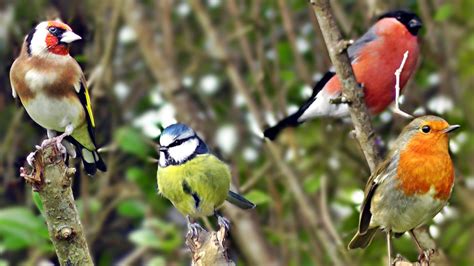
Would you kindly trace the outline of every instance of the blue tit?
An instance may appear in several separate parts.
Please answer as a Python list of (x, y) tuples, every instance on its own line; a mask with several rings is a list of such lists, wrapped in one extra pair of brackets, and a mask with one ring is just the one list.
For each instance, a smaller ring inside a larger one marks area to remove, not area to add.
[(255, 207), (254, 204), (237, 193), (230, 191), (231, 173), (229, 167), (210, 152), (207, 146), (194, 130), (184, 124), (178, 123), (165, 128), (161, 134), (159, 140), (159, 162), (157, 174), (158, 192), (171, 201), (174, 206), (184, 215), (188, 218), (188, 228), (191, 224), (191, 218), (196, 218), (214, 215), (218, 218), (219, 226), (225, 226), (228, 230), (229, 225), (227, 220), (216, 213), (216, 210), (222, 206), (225, 200), (243, 209), (251, 209)]

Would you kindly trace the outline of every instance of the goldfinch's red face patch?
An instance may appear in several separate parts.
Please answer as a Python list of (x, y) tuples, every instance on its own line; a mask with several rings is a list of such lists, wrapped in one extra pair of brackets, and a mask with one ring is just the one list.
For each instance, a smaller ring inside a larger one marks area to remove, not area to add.
[(28, 47), (28, 51), (30, 55), (41, 56), (46, 56), (49, 54), (53, 54), (63, 56), (69, 54), (69, 43), (81, 39), (81, 37), (73, 32), (71, 28), (66, 24), (62, 22), (58, 21), (45, 21), (38, 24), (34, 30), (27, 36), (26, 40)]

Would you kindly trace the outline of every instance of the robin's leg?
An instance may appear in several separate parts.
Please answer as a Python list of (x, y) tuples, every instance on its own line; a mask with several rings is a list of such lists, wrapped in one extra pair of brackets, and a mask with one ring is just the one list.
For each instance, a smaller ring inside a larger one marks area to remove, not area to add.
[(409, 231), (410, 234), (416, 244), (419, 254), (418, 260), (421, 262), (421, 261), (425, 261), (429, 263), (431, 254), (435, 251), (431, 249), (427, 250), (424, 250), (422, 246), (420, 244), (414, 232), (414, 229), (413, 229)]
[(194, 238), (198, 236), (200, 231), (204, 231), (206, 230), (199, 225), (201, 224), (196, 223), (191, 221), (191, 219), (189, 215), (186, 216), (188, 231), (186, 235), (187, 238)]
[(387, 230), (386, 233), (387, 248), (388, 256), (388, 266), (391, 266), (392, 264), (392, 253), (391, 238), (392, 232), (391, 230)]

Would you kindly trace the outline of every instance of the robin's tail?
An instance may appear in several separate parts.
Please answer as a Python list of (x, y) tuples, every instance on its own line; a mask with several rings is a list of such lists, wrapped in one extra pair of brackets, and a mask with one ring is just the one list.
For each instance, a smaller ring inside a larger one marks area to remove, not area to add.
[(356, 234), (350, 242), (348, 246), (348, 249), (364, 248), (368, 246), (371, 242), (374, 236), (378, 229), (378, 226), (374, 228), (368, 229), (364, 234), (360, 234), (358, 231)]
[(68, 137), (67, 140), (74, 144), (75, 148), (76, 146), (76, 151), (82, 160), (84, 167), (85, 170), (88, 175), (93, 176), (97, 171), (97, 169), (103, 172), (105, 172), (107, 169), (106, 165), (99, 153), (95, 150), (89, 150), (86, 148), (76, 140), (71, 137)]
[(264, 130), (264, 136), (269, 139), (271, 140), (275, 140), (282, 130), (288, 127), (294, 127), (298, 126), (301, 122), (298, 122), (298, 118), (301, 116), (300, 112), (291, 115), (285, 118), (278, 122), (275, 126), (268, 128)]
[(234, 192), (230, 191), (228, 192), (227, 201), (228, 201), (234, 205), (242, 209), (252, 209), (256, 207), (256, 205), (245, 198), (239, 194), (238, 194)]

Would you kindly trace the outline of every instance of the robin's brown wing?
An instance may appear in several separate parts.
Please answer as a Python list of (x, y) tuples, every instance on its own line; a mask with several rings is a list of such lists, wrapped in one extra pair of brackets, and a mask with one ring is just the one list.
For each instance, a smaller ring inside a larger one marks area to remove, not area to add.
[(365, 195), (364, 200), (361, 206), (361, 211), (359, 221), (359, 234), (365, 234), (369, 228), (370, 223), (372, 215), (370, 211), (371, 207), (371, 201), (374, 194), (378, 186), (384, 179), (384, 175), (386, 175), (391, 161), (388, 159), (380, 163), (372, 175), (370, 176), (365, 188)]

